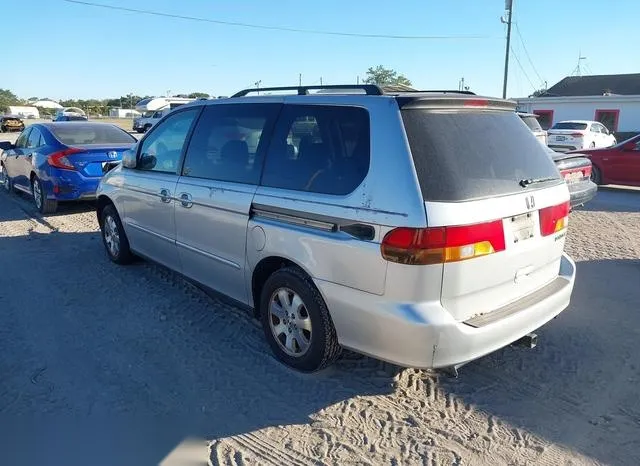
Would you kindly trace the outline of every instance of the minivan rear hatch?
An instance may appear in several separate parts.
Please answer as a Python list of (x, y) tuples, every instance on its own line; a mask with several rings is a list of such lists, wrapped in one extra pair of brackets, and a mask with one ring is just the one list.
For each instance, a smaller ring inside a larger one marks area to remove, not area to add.
[(457, 321), (464, 321), (519, 300), (549, 284), (558, 276), (569, 209), (569, 192), (553, 162), (542, 146), (514, 112), (515, 106), (509, 101), (490, 100), (467, 96), (457, 98), (448, 96), (442, 99), (432, 98), (399, 100), (403, 120), (425, 206), (428, 229), (439, 229), (442, 253), (443, 274), (441, 300), (443, 306)]

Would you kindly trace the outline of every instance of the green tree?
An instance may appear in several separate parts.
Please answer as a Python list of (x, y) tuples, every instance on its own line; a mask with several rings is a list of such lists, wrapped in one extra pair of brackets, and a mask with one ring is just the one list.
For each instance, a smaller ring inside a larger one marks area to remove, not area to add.
[(363, 82), (368, 84), (385, 85), (398, 85), (411, 86), (412, 84), (410, 80), (403, 75), (392, 69), (388, 69), (381, 65), (369, 68), (366, 73), (366, 77)]
[(19, 105), (24, 102), (20, 99), (8, 89), (0, 89), (0, 112), (5, 111), (7, 106)]
[(528, 97), (538, 97), (546, 95), (547, 89), (539, 89), (535, 91)]
[(189, 94), (188, 93), (188, 98), (192, 98), (196, 99), (201, 98), (210, 98), (210, 94), (202, 92), (194, 92)]

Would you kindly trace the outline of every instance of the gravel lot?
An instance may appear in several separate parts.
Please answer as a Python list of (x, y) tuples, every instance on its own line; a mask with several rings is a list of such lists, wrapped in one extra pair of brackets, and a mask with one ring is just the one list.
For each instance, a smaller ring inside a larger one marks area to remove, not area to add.
[(65, 207), (55, 216), (40, 217), (26, 196), (0, 192), (0, 417), (3, 464), (90, 465), (157, 464), (177, 447), (203, 464), (225, 465), (282, 464), (445, 465), (518, 464), (640, 464), (640, 347), (640, 191), (603, 189), (587, 209), (572, 213), (568, 249), (578, 263), (578, 277), (571, 308), (539, 331), (539, 346), (534, 349), (508, 348), (463, 367), (458, 380), (430, 371), (402, 369), (349, 353), (336, 366), (318, 374), (304, 375), (292, 372), (272, 359), (257, 322), (244, 311), (213, 298), (161, 267), (143, 261), (128, 267), (113, 266), (104, 254), (92, 204)]

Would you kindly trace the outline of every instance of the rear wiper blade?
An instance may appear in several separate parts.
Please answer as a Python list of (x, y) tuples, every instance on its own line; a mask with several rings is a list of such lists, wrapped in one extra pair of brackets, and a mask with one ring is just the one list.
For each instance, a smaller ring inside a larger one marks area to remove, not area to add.
[(555, 177), (547, 177), (545, 178), (523, 179), (519, 181), (520, 186), (525, 187), (534, 184), (557, 180), (557, 178)]

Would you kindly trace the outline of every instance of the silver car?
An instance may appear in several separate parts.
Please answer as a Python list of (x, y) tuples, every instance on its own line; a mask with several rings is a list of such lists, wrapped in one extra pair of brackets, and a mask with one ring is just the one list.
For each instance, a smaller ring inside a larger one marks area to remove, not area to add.
[(375, 86), (341, 86), (345, 93), (313, 93), (310, 87), (293, 88), (296, 95), (275, 95), (284, 88), (260, 89), (273, 95), (252, 95), (247, 89), (228, 99), (195, 102), (177, 109), (159, 121), (123, 159), (123, 164), (106, 175), (99, 186), (97, 212), (107, 253), (113, 262), (126, 265), (137, 255), (156, 261), (203, 285), (252, 308), (275, 355), (286, 364), (302, 371), (319, 370), (334, 361), (344, 347), (400, 365), (421, 368), (454, 368), (523, 338), (567, 308), (574, 284), (575, 263), (563, 252), (569, 212), (569, 193), (553, 162), (516, 114), (512, 102), (453, 92), (414, 92), (386, 94)]

